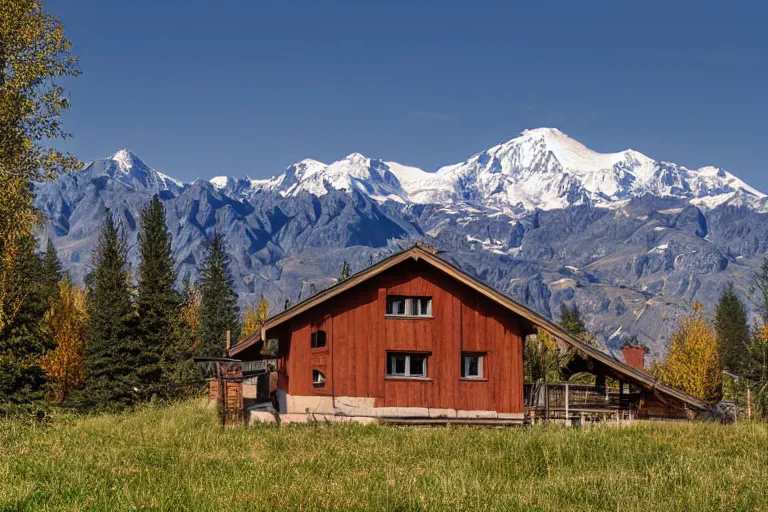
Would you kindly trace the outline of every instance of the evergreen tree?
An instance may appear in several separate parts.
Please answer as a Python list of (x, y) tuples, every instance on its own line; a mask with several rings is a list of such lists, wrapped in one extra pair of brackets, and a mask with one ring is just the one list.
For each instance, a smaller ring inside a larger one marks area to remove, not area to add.
[(341, 273), (337, 281), (337, 282), (341, 282), (349, 278), (349, 277), (351, 273), (349, 264), (346, 259), (343, 262)]
[(58, 293), (59, 289), (59, 283), (62, 278), (62, 274), (61, 265), (55, 248), (49, 237), (46, 251), (43, 256), (41, 268), (40, 281), (44, 293), (48, 300), (54, 299)]
[(94, 409), (118, 409), (135, 403), (140, 397), (140, 383), (136, 375), (139, 348), (135, 335), (137, 324), (131, 292), (131, 275), (127, 260), (126, 243), (123, 231), (115, 224), (111, 212), (107, 210), (103, 227), (93, 257), (94, 269), (89, 277), (90, 288), (86, 305), (88, 320), (86, 344), (83, 366), (85, 386), (77, 393), (75, 400), (80, 407)]
[(751, 337), (746, 308), (737, 295), (733, 284), (729, 284), (722, 292), (715, 313), (714, 324), (716, 328), (720, 361), (723, 368), (740, 376), (744, 366), (743, 362)]
[(39, 283), (41, 268), (41, 261), (35, 253), (36, 247), (36, 240), (30, 235), (17, 240), (17, 256), (5, 270), (8, 277), (9, 292), (1, 305), (4, 321), (0, 326), (0, 414), (19, 409), (29, 409), (35, 402), (44, 399), (45, 375), (40, 365), (40, 358), (51, 348), (49, 340), (42, 329), (42, 320), (48, 307), (43, 287)]
[[(166, 226), (164, 208), (156, 194), (141, 215), (141, 227), (139, 238), (140, 261), (137, 270), (138, 277), (136, 302), (138, 318), (139, 357), (137, 371), (142, 397), (149, 400), (153, 395), (162, 396), (170, 396), (169, 383), (163, 376), (163, 361), (171, 364), (175, 357), (163, 357), (165, 351), (171, 350), (174, 343), (173, 337), (178, 333), (178, 325), (181, 320), (181, 297), (174, 287), (177, 276), (174, 267), (175, 263), (171, 253), (171, 238)], [(168, 372), (173, 372), (173, 368), (168, 368)]]
[(230, 331), (232, 341), (240, 338), (241, 327), (239, 321), (239, 309), (237, 305), (237, 295), (233, 289), (233, 281), (228, 268), (228, 259), (224, 246), (224, 240), (222, 235), (215, 232), (208, 244), (208, 254), (200, 273), (201, 277), (200, 289), (202, 294), (202, 304), (199, 331), (200, 344), (196, 355), (212, 357), (221, 357), (225, 350), (226, 331)]
[(569, 334), (575, 337), (579, 337), (587, 332), (585, 325), (581, 317), (580, 312), (575, 304), (570, 309), (564, 302), (561, 306), (561, 318), (560, 323), (564, 330)]
[(757, 294), (757, 304), (764, 323), (768, 325), (768, 255), (763, 260), (762, 264), (759, 270), (754, 273), (753, 278), (753, 286), (754, 290)]
[(163, 351), (161, 363), (163, 371), (163, 381), (166, 387), (165, 392), (175, 396), (182, 396), (200, 388), (204, 381), (201, 369), (193, 362), (193, 355), (199, 346), (198, 329), (200, 322), (200, 315), (202, 298), (199, 287), (190, 283), (189, 274), (186, 274), (182, 281), (182, 288), (180, 308), (180, 320), (176, 325), (174, 334), (170, 337), (168, 347)]

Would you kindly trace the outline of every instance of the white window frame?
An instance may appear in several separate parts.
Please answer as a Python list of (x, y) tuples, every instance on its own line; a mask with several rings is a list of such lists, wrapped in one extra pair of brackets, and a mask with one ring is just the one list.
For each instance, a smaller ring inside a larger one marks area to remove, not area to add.
[[(432, 298), (427, 296), (411, 297), (394, 295), (392, 296), (387, 296), (387, 311), (385, 316), (389, 317), (408, 318), (432, 318)], [(394, 308), (390, 312), (390, 305), (396, 301), (404, 301), (404, 313), (400, 313), (394, 312)], [(427, 305), (426, 312), (421, 311), (421, 301), (425, 299), (427, 300)], [(415, 314), (413, 314), (414, 301), (419, 301), (419, 311)]]
[(317, 369), (312, 369), (312, 379), (313, 387), (318, 388), (325, 387), (325, 383), (326, 381), (325, 376), (323, 372)]
[[(481, 380), (485, 379), (484, 369), (484, 361), (486, 354), (482, 353), (462, 353), (462, 379), (473, 380)], [(469, 375), (470, 361), (472, 357), (478, 357), (478, 375)]]
[[(428, 378), (428, 353), (415, 353), (393, 352), (387, 352), (387, 366), (386, 377), (401, 378), (410, 378), (421, 379)], [(420, 374), (411, 374), (411, 357), (423, 358), (423, 372)], [(405, 360), (405, 373), (396, 373), (395, 367), (396, 363), (396, 357), (403, 357)]]

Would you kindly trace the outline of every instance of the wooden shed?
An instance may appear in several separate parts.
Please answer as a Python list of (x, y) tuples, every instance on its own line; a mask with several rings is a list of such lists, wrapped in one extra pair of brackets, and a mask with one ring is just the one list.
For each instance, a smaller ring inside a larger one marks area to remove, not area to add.
[[(621, 384), (616, 398), (596, 385), (596, 400), (591, 399), (590, 406), (605, 406), (608, 412), (642, 411), (644, 405), (653, 403), (654, 414), (669, 417), (687, 417), (706, 407), (700, 400), (663, 384), (644, 371), (622, 363), (609, 354), (569, 336), (559, 326), (453, 266), (428, 250), (415, 245), (366, 269), (269, 319), (260, 330), (230, 349), (229, 356), (246, 361), (261, 357), (267, 340), (278, 339), (278, 408), (282, 414), (309, 414), (326, 418), (370, 418), (397, 423), (468, 423), (521, 424), (529, 417), (525, 414), (541, 407), (540, 388), (535, 393), (524, 387), (523, 354), (524, 338), (542, 328), (590, 362), (598, 381), (610, 376)], [(581, 389), (569, 405), (570, 391), (565, 386), (565, 419), (577, 414), (578, 397), (586, 396)], [(556, 407), (549, 408), (550, 390), (545, 388), (543, 401), (549, 415)]]

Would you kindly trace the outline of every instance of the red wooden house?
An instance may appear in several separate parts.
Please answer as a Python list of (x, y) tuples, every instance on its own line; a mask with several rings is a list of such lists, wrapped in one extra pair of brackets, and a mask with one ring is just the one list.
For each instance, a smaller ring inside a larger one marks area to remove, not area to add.
[[(229, 355), (246, 361), (259, 358), (267, 340), (278, 339), (278, 400), (281, 413), (336, 417), (376, 418), (381, 421), (430, 423), (445, 422), (523, 423), (527, 409), (540, 405), (524, 390), (523, 349), (525, 337), (543, 328), (590, 363), (598, 380), (610, 377), (621, 383), (615, 410), (654, 410), (668, 416), (681, 416), (704, 409), (704, 403), (678, 390), (664, 385), (643, 370), (626, 365), (608, 354), (568, 335), (559, 326), (463, 272), (418, 245), (394, 255), (269, 319), (261, 330), (230, 349)], [(610, 393), (599, 389), (608, 405)], [(571, 402), (571, 418), (577, 409), (577, 403)], [(570, 404), (565, 398), (566, 415)]]

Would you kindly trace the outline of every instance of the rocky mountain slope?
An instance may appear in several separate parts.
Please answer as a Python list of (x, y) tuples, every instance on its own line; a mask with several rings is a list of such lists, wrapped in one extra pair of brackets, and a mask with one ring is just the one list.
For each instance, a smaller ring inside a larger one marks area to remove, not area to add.
[(556, 318), (561, 302), (577, 302), (592, 330), (607, 347), (615, 347), (623, 337), (634, 334), (651, 348), (653, 358), (663, 354), (677, 317), (696, 299), (712, 308), (722, 287), (731, 280), (748, 296), (750, 275), (768, 249), (768, 197), (724, 170), (710, 167), (695, 170), (667, 162), (659, 162), (632, 150), (610, 154), (598, 154), (553, 128), (524, 131), (520, 136), (432, 173), (416, 168), (354, 154), (328, 165), (309, 159), (293, 164), (283, 173), (268, 179), (221, 177), (184, 184), (147, 166), (130, 151), (122, 150), (111, 157), (88, 164), (83, 170), (37, 186), (37, 205), (49, 220), (41, 236), (52, 238), (72, 276), (82, 280), (90, 268), (90, 257), (106, 207), (112, 210), (125, 226), (135, 264), (138, 214), (154, 193), (164, 201), (180, 273), (196, 278), (196, 267), (203, 259), (205, 239), (216, 229), (224, 233), (232, 260), (232, 270), (244, 303), (265, 294), (277, 312), (288, 298), (292, 303), (331, 284), (346, 258), (357, 271), (419, 238), (428, 240), (460, 267), (543, 313)]

